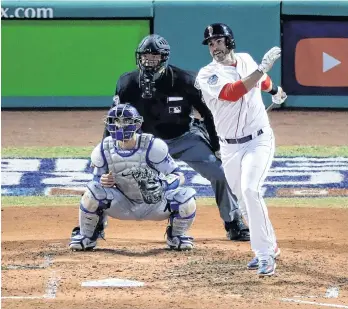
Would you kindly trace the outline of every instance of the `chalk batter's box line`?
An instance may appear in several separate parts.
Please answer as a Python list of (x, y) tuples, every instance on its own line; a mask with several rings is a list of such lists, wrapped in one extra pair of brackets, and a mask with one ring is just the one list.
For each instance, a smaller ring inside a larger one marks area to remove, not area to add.
[[(58, 289), (58, 284), (60, 279), (61, 278), (57, 276), (55, 271), (52, 271), (49, 279), (46, 286), (46, 292), (44, 295), (40, 296), (1, 296), (1, 299), (52, 299), (56, 298), (57, 291)], [(41, 265), (11, 265), (7, 266), (7, 268), (12, 270), (19, 269), (43, 269), (48, 268), (53, 262), (53, 258), (49, 255), (45, 255), (45, 260), (43, 264)]]

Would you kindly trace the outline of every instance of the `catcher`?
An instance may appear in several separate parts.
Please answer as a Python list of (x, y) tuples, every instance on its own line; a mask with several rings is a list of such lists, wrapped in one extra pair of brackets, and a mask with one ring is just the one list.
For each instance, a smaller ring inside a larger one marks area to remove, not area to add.
[(104, 238), (104, 229), (107, 224), (107, 216), (122, 220), (168, 220), (167, 233), (167, 244), (171, 249), (182, 250), (189, 250), (193, 248), (193, 238), (186, 235), (194, 220), (196, 212), (195, 193), (193, 188), (181, 187), (185, 180), (176, 163), (168, 153), (168, 148), (166, 143), (150, 134), (143, 134), (137, 133), (143, 123), (143, 119), (135, 108), (126, 102), (110, 109), (106, 117), (105, 122), (110, 135), (102, 140), (92, 152), (91, 157), (94, 179), (87, 184), (87, 188), (81, 199), (79, 213), (79, 226), (74, 228), (71, 236), (70, 249), (79, 251), (92, 249), (96, 247), (98, 238)]

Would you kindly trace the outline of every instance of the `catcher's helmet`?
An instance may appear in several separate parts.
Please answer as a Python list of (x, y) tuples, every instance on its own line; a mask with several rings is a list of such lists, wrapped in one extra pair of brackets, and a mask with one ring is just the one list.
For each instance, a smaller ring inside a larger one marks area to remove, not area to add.
[(105, 120), (106, 126), (107, 124), (107, 129), (115, 142), (120, 141), (126, 141), (132, 139), (135, 133), (140, 129), (143, 122), (143, 117), (138, 113), (137, 109), (128, 103), (122, 103), (115, 106), (109, 110)]
[(225, 24), (221, 23), (214, 23), (208, 26), (207, 26), (204, 32), (204, 39), (202, 42), (203, 45), (207, 45), (209, 39), (214, 38), (225, 37), (226, 39), (226, 47), (229, 49), (235, 49), (235, 41), (233, 33), (230, 27)]

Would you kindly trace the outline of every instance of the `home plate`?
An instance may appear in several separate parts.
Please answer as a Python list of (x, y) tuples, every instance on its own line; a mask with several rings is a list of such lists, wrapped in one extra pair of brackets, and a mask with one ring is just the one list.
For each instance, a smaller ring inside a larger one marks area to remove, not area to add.
[(82, 283), (82, 287), (133, 287), (144, 286), (143, 282), (127, 280), (123, 279), (109, 278), (109, 279), (86, 281)]

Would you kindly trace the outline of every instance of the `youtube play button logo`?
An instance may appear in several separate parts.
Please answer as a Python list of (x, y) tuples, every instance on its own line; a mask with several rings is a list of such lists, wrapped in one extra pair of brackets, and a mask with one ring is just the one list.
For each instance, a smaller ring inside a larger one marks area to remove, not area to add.
[(324, 73), (335, 67), (340, 64), (341, 64), (341, 61), (338, 60), (328, 54), (324, 52), (323, 53), (323, 71)]
[(348, 87), (348, 38), (307, 38), (299, 41), (296, 46), (295, 55), (295, 69), (296, 79), (298, 83), (304, 86), (325, 87)]

